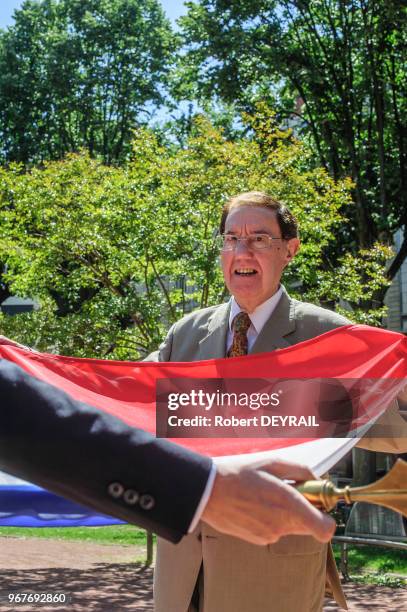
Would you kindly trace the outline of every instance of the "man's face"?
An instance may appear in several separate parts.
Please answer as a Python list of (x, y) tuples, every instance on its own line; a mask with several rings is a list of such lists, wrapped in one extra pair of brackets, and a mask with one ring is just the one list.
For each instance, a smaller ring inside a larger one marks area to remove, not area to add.
[[(299, 241), (296, 237), (289, 240), (274, 240), (270, 249), (255, 250), (249, 248), (246, 241), (238, 241), (235, 251), (221, 251), (221, 264), (225, 282), (227, 287), (238, 303), (240, 307), (250, 313), (258, 306), (273, 295), (277, 291), (284, 268), (295, 255), (299, 247)], [(239, 237), (246, 237), (253, 234), (266, 234), (274, 238), (281, 238), (281, 231), (274, 211), (262, 207), (243, 206), (232, 209), (227, 217), (225, 225), (225, 234), (230, 234)]]

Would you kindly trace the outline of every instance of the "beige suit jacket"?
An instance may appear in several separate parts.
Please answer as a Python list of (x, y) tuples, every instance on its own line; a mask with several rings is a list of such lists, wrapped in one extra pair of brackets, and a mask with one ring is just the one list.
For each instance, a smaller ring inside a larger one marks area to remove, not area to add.
[[(316, 612), (322, 609), (326, 576), (330, 583), (335, 598), (340, 605), (346, 605), (330, 547), (306, 536), (288, 536), (269, 546), (256, 546), (217, 532), (204, 523), (200, 523), (194, 533), (185, 537), (176, 545), (159, 539), (155, 577), (155, 612), (187, 612), (202, 562), (204, 567), (204, 595), (203, 612), (262, 612), (269, 610), (276, 612)], [(175, 324), (170, 330), (159, 350), (149, 356), (147, 360), (162, 361), (194, 361), (225, 356), (230, 304), (223, 304), (192, 313)], [(285, 290), (275, 310), (256, 340), (251, 353), (259, 353), (287, 347), (348, 323), (346, 319), (333, 312), (290, 298)], [(383, 448), (377, 438), (369, 447), (378, 450), (388, 450), (392, 444)]]

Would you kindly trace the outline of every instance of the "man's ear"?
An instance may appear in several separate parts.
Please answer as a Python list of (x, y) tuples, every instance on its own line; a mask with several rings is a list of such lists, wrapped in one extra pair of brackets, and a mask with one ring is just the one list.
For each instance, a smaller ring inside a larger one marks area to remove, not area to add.
[(286, 251), (287, 264), (294, 258), (298, 251), (300, 247), (300, 240), (297, 238), (294, 238), (287, 240), (287, 253)]

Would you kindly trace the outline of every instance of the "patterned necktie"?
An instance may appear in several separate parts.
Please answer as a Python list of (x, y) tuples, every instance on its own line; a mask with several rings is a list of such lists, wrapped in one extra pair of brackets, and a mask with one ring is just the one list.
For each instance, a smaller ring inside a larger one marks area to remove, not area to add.
[(227, 357), (233, 357), (247, 355), (248, 351), (248, 343), (247, 332), (251, 324), (250, 316), (245, 312), (241, 311), (243, 312), (238, 313), (234, 319), (232, 324), (233, 332), (234, 332), (232, 345), (228, 352)]

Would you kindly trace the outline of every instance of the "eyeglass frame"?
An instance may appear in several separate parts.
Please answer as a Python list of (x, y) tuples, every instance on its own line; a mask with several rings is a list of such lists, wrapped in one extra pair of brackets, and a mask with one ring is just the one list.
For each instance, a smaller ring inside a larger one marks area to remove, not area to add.
[[(268, 241), (268, 245), (259, 247), (253, 246), (256, 242), (252, 242), (252, 244), (247, 244), (247, 248), (256, 251), (269, 250), (273, 248), (273, 241), (281, 241), (286, 239), (282, 238), (277, 238), (265, 233), (259, 233), (257, 234), (250, 234), (249, 236), (243, 237), (237, 236), (233, 234), (218, 234), (215, 238), (215, 242), (221, 251), (235, 251), (239, 242), (245, 241), (246, 242), (252, 240), (257, 237), (267, 237)], [(223, 242), (226, 238), (234, 238), (234, 245), (231, 241), (231, 244), (230, 248), (224, 248), (224, 241), (221, 245), (221, 239)]]

